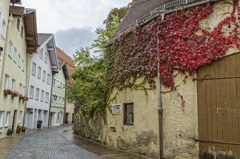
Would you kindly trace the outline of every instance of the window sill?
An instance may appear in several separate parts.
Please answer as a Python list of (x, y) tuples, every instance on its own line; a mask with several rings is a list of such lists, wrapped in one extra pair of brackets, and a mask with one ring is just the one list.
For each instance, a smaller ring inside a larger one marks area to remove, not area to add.
[(9, 127), (5, 125), (4, 128), (8, 128)]
[(8, 53), (8, 58), (9, 56), (12, 60), (12, 58)]
[(4, 41), (5, 39), (5, 38), (1, 33), (1, 37), (3, 38)]
[(33, 99), (33, 97), (28, 97), (31, 99)]
[(13, 60), (15, 64), (17, 63), (15, 62), (17, 61)]
[(35, 76), (35, 74), (31, 74), (34, 76)]
[(124, 123), (124, 125), (129, 125), (134, 126), (134, 124), (128, 123)]

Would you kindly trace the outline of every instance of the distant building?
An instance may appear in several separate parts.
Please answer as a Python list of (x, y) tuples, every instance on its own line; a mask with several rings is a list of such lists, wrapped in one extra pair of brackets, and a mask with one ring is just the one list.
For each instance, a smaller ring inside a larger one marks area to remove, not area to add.
[[(66, 62), (67, 69), (69, 76), (74, 72), (75, 67), (72, 61), (71, 57), (70, 57), (60, 49), (57, 46), (56, 48), (58, 57), (59, 61), (59, 62), (64, 61)], [(70, 103), (66, 101), (66, 110), (65, 115), (64, 124), (70, 124), (74, 122), (74, 103)], [(66, 83), (67, 85), (67, 82), (73, 83), (75, 81), (71, 78), (69, 78), (69, 79)]]
[(55, 73), (59, 73), (59, 65), (57, 57), (55, 42), (54, 35), (52, 34), (44, 34), (40, 33), (42, 34), (38, 34), (38, 47), (37, 52), (33, 53), (29, 61), (30, 65), (30, 75), (29, 86), (28, 90), (29, 100), (27, 104), (26, 116), (25, 121), (25, 126), (31, 129), (36, 128), (38, 120), (42, 120), (42, 127), (48, 127), (48, 123), (50, 107), (50, 100), (52, 88), (52, 79)]
[(50, 122), (49, 126), (57, 126), (63, 124), (63, 121), (66, 103), (65, 102), (65, 81), (69, 79), (68, 74), (66, 63), (65, 61), (59, 61), (59, 66), (60, 70), (59, 73), (55, 73), (53, 80), (52, 96), (50, 112), (50, 119), (49, 117)]

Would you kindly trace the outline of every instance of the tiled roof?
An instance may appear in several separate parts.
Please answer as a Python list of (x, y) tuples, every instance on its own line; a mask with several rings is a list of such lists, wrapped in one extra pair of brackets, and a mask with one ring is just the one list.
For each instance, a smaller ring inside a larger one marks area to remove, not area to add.
[(38, 46), (41, 46), (49, 37), (53, 35), (54, 34), (52, 34), (38, 33)]
[[(64, 64), (62, 63), (66, 61), (68, 73), (68, 75), (70, 75), (75, 71), (73, 71), (75, 67), (72, 61), (71, 57), (70, 57), (60, 49), (57, 47), (56, 48), (59, 61), (59, 65)], [(70, 82), (72, 82), (72, 79), (70, 79)], [(68, 65), (69, 64), (71, 65)]]
[(111, 39), (113, 39), (117, 37), (117, 36), (131, 27), (132, 27), (136, 24), (136, 20), (140, 18), (154, 9), (159, 7), (168, 2), (172, 1), (174, 0), (140, 0), (142, 1), (135, 2), (131, 7), (121, 22), (119, 26), (115, 32)]

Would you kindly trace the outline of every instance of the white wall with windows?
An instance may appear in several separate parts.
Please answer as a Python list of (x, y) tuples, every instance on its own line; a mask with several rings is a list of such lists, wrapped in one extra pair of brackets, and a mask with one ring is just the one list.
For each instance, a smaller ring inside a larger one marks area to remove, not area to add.
[[(50, 59), (47, 56), (45, 59), (46, 53), (48, 54), (47, 45), (45, 45), (42, 50), (41, 50), (37, 53), (33, 53), (31, 64), (31, 69), (29, 85), (30, 85), (29, 90), (29, 100), (27, 104), (27, 108), (28, 110), (26, 114), (26, 123), (25, 125), (32, 129), (36, 127), (36, 123), (35, 116), (37, 116), (37, 120), (41, 118), (43, 120), (43, 126), (47, 128), (48, 121), (44, 120), (48, 120), (48, 115), (50, 103), (50, 99), (49, 94), (51, 93), (52, 75), (52, 71)], [(37, 114), (32, 117), (31, 116), (30, 112), (36, 113), (35, 112), (35, 110), (41, 110), (42, 114), (41, 115), (47, 116), (47, 118), (41, 117), (39, 118), (40, 113), (39, 115), (38, 112), (40, 111), (36, 111)]]

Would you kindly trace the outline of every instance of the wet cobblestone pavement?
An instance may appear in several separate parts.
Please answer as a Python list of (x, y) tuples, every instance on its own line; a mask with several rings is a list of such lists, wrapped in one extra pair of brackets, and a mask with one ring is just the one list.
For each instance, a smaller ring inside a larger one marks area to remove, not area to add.
[(97, 155), (83, 149), (62, 137), (61, 134), (64, 130), (68, 130), (72, 128), (72, 124), (71, 126), (67, 126), (49, 129), (44, 130), (36, 132), (32, 134), (27, 135), (21, 138), (21, 139), (8, 155), (6, 159), (56, 159), (69, 159), (67, 158), (76, 159), (103, 159)]

